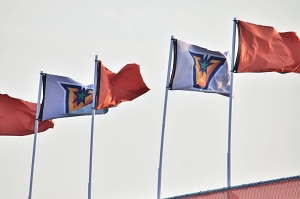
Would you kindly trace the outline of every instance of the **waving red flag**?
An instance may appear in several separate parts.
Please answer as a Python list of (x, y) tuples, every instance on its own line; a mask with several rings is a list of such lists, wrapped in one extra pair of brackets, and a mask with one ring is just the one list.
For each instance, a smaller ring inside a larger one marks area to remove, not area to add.
[(122, 102), (131, 101), (149, 91), (150, 89), (146, 86), (140, 73), (139, 65), (135, 64), (127, 64), (116, 74), (112, 72), (104, 66), (99, 61), (98, 76), (98, 81), (100, 81), (100, 88), (101, 89), (97, 88), (97, 109), (107, 108), (111, 107), (116, 106)]
[[(0, 135), (17, 136), (22, 136), (27, 135), (35, 133), (34, 132), (36, 113), (36, 108), (37, 104), (35, 103), (25, 101), (17, 98), (13, 98), (6, 94), (0, 94)], [(43, 122), (39, 122), (38, 132), (42, 132), (54, 127), (54, 123), (50, 120), (47, 120)]]
[(276, 31), (273, 27), (267, 26), (258, 25), (242, 21), (238, 21), (239, 39), (239, 46), (238, 50), (236, 63), (234, 68), (234, 72), (272, 72), (287, 73), (291, 72), (300, 73), (300, 41), (298, 37), (295, 32), (285, 32), (281, 33)]

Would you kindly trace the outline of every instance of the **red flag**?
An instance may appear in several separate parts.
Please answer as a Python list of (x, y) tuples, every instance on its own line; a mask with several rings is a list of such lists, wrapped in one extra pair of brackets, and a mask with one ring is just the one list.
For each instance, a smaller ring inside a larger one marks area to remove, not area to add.
[(276, 31), (273, 27), (258, 25), (241, 21), (238, 21), (239, 39), (239, 46), (238, 50), (236, 63), (234, 68), (234, 72), (272, 72), (287, 73), (291, 72), (300, 73), (300, 41), (298, 37), (295, 32), (287, 32), (281, 33)]
[[(0, 94), (0, 135), (17, 136), (22, 136), (32, 134), (34, 133), (35, 120), (36, 116), (36, 108), (37, 104), (35, 103), (29, 102), (19, 99), (11, 97), (5, 94)], [(42, 132), (54, 127), (54, 123), (50, 120), (47, 120), (43, 122), (39, 122), (38, 132)]]
[(116, 74), (112, 72), (100, 63), (100, 69), (98, 73), (98, 82), (100, 79), (100, 88), (101, 89), (97, 88), (97, 109), (107, 108), (111, 107), (116, 106), (122, 102), (131, 101), (136, 98), (142, 95), (150, 90), (144, 82), (140, 73), (139, 65), (135, 64), (127, 64)]

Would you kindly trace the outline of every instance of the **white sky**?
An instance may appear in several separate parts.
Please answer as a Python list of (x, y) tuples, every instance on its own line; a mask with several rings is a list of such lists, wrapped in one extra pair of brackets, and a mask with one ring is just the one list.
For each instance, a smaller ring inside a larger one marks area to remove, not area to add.
[[(131, 102), (123, 103), (118, 107), (110, 110), (108, 114), (96, 117), (95, 122), (92, 192), (92, 199), (118, 199), (122, 198), (141, 199), (156, 199), (161, 128), (170, 39), (171, 35), (185, 42), (213, 50), (231, 51), (232, 35), (232, 21), (234, 17), (248, 22), (275, 27), (279, 31), (294, 31), (300, 34), (299, 9), (300, 4), (298, 0), (278, 1), (263, 1), (259, 0), (247, 1), (238, 0), (220, 1), (200, 0), (180, 1), (100, 1), (58, 1), (30, 0), (26, 1), (2, 0), (0, 8), (0, 92), (18, 98), (33, 102), (37, 102), (37, 95), (40, 71), (69, 77), (84, 84), (93, 83), (94, 59), (96, 54), (111, 71), (118, 72), (126, 63), (135, 62), (140, 64), (143, 78), (151, 91)], [(298, 74), (280, 74), (274, 73), (254, 74), (234, 74), (234, 92), (232, 123), (232, 185), (236, 185), (298, 175), (300, 174), (299, 135), (300, 96), (299, 92), (300, 78)], [(167, 197), (218, 188), (226, 187), (226, 162), (228, 126), (228, 98), (219, 95), (194, 92), (170, 91), (169, 96), (165, 134), (161, 197)], [(90, 129), (91, 117), (84, 117), (56, 119), (54, 128), (38, 135), (32, 199), (60, 199), (67, 198), (78, 199), (87, 198)], [(22, 137), (0, 137), (0, 197), (8, 199), (27, 198), (29, 187), (33, 135)]]

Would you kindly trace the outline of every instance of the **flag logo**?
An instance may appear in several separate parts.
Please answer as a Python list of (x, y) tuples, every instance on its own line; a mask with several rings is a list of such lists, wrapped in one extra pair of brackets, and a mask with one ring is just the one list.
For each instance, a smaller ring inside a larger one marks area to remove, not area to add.
[(193, 87), (203, 89), (207, 89), (208, 86), (211, 80), (215, 74), (225, 62), (227, 58), (212, 56), (207, 55), (209, 54), (200, 54), (194, 53), (189, 51), (189, 52), (192, 57), (194, 61), (193, 72), (193, 83), (194, 81)]
[(76, 85), (68, 84), (61, 83), (61, 85), (65, 91), (65, 109), (66, 113), (71, 113), (69, 112), (75, 111), (85, 106), (86, 106), (92, 102), (93, 90), (94, 89), (88, 89), (88, 88)]

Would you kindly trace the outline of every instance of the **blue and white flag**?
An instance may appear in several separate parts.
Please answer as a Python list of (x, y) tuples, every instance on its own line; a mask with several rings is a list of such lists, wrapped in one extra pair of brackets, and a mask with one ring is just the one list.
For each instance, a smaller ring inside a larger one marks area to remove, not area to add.
[(230, 89), (230, 77), (228, 67), (228, 63), (230, 63), (229, 52), (223, 53), (217, 51), (213, 51), (197, 46), (189, 44), (179, 40), (175, 40), (174, 45), (174, 64), (170, 81), (169, 86), (169, 90), (181, 90), (196, 91), (221, 94), (229, 97)]
[[(92, 113), (93, 87), (93, 85), (86, 86), (72, 79), (67, 77), (48, 74), (43, 74), (43, 99), (39, 119), (43, 121), (50, 119), (69, 117), (87, 115), (91, 115)], [(96, 114), (104, 114), (108, 112), (108, 109), (103, 109), (99, 110), (96, 110)]]

